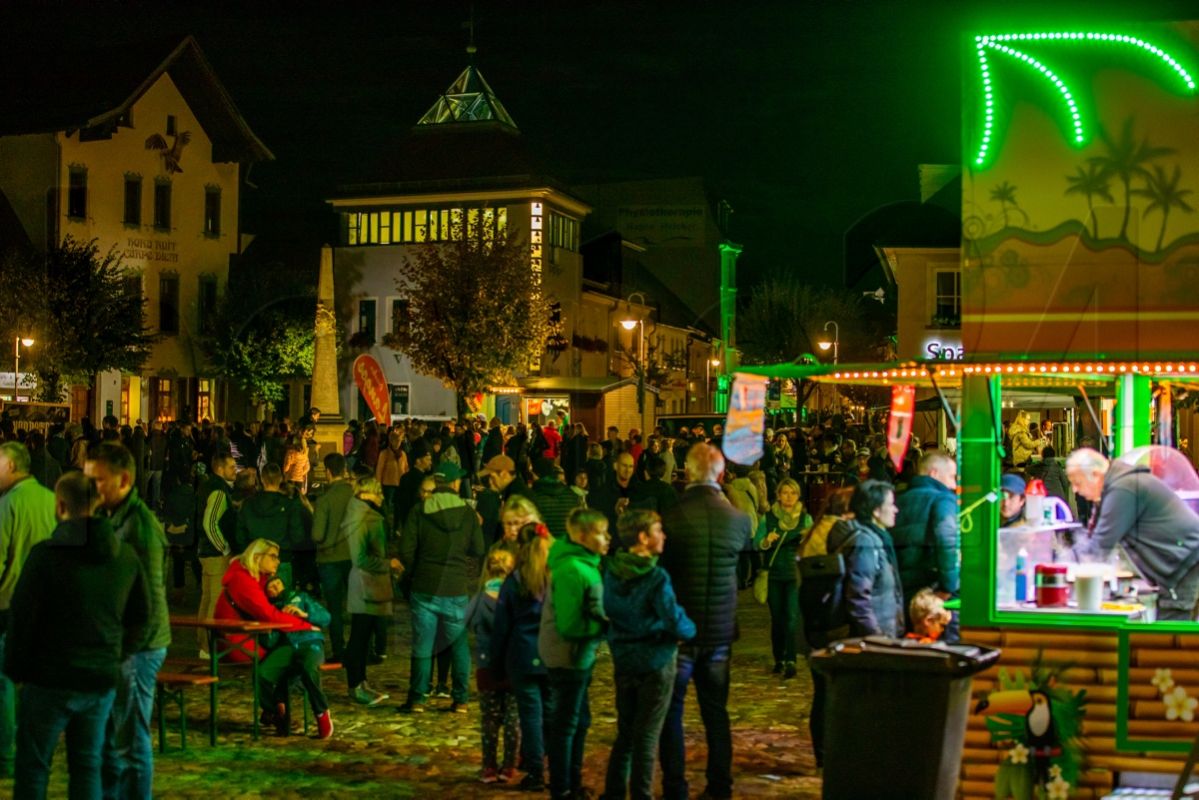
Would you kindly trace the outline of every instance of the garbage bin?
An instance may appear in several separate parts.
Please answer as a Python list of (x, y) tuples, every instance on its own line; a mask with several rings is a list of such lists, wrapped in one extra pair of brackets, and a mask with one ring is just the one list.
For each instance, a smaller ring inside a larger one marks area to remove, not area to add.
[(1000, 649), (969, 645), (923, 644), (881, 637), (840, 640), (812, 655), (812, 668), (824, 675), (827, 688), (823, 790), (825, 800), (951, 800), (955, 796), (971, 692), (971, 676), (998, 661)]

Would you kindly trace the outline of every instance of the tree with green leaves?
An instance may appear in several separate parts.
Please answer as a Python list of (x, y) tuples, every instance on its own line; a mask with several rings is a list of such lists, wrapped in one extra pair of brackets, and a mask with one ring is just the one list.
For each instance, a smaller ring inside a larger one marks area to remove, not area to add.
[(146, 323), (145, 300), (137, 274), (125, 267), (115, 247), (101, 256), (95, 239), (85, 243), (68, 236), (45, 253), (10, 251), (0, 266), (0, 294), (7, 307), (0, 325), (0, 341), (12, 341), (17, 336), (32, 336), (36, 342), (29, 352), (29, 367), (38, 377), (38, 399), (60, 402), (67, 384), (75, 381), (94, 386), (99, 373), (112, 369), (137, 373), (148, 359), (157, 337), (149, 332)]
[(465, 414), (465, 398), (494, 385), (508, 383), (544, 354), (550, 330), (551, 305), (531, 270), (528, 244), (508, 234), (456, 236), (452, 241), (419, 248), (414, 256), (406, 259), (395, 285), (408, 302), (396, 305), (406, 316), (392, 325), (393, 331), (382, 342), (406, 355), (418, 371), (438, 378), (457, 391), (459, 411)]
[(1150, 145), (1147, 139), (1137, 141), (1134, 132), (1134, 119), (1130, 116), (1125, 121), (1118, 138), (1113, 137), (1105, 128), (1099, 128), (1099, 135), (1108, 152), (1104, 155), (1090, 158), (1089, 162), (1108, 174), (1116, 176), (1124, 186), (1124, 213), (1119, 237), (1127, 240), (1127, 229), (1130, 216), (1133, 177), (1149, 177), (1147, 166), (1151, 161), (1174, 152), (1172, 148)]
[(1097, 220), (1093, 208), (1093, 198), (1098, 197), (1110, 203), (1115, 203), (1109, 189), (1110, 173), (1094, 162), (1089, 162), (1085, 167), (1080, 165), (1076, 169), (1076, 174), (1065, 176), (1069, 185), (1065, 194), (1083, 194), (1086, 198), (1088, 213), (1093, 227), (1092, 232), (1094, 237), (1098, 240)]
[(1161, 212), (1162, 220), (1155, 250), (1161, 252), (1170, 211), (1175, 208), (1190, 214), (1194, 209), (1183, 199), (1194, 192), (1188, 189), (1180, 189), (1178, 185), (1181, 177), (1181, 166), (1175, 165), (1172, 175), (1168, 177), (1166, 172), (1160, 165), (1154, 165), (1152, 174), (1145, 175), (1146, 187), (1132, 190), (1132, 194), (1149, 198), (1150, 202), (1146, 209), (1146, 213), (1156, 210)]
[(233, 382), (249, 395), (250, 401), (260, 409), (285, 399), (288, 380), (311, 376), (314, 354), (315, 290), (309, 285), (296, 285), (292, 279), (294, 271), (277, 269), (273, 273), (268, 264), (265, 269), (241, 270), (230, 275), (230, 282), (220, 302), (216, 316), (199, 340), (211, 367), (219, 374)]

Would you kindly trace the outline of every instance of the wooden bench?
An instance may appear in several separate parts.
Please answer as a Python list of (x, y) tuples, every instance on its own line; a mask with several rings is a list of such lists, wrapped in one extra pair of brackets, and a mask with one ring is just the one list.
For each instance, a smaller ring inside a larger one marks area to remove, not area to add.
[[(159, 672), (157, 676), (157, 694), (159, 741), (160, 752), (166, 752), (165, 701), (169, 698), (177, 704), (180, 712), (180, 727), (181, 749), (186, 750), (187, 744), (187, 717), (184, 693), (188, 687), (209, 686), (211, 692), (214, 692), (219, 679), (211, 675), (170, 672)], [(209, 724), (215, 728), (216, 720), (212, 719)]]

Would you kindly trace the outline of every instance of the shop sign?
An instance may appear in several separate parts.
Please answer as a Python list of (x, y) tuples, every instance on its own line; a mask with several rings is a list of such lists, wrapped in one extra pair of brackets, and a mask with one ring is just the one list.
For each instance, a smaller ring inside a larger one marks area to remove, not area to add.
[(926, 340), (924, 350), (928, 359), (939, 360), (962, 360), (964, 356), (964, 349), (961, 343), (957, 342), (936, 340)]

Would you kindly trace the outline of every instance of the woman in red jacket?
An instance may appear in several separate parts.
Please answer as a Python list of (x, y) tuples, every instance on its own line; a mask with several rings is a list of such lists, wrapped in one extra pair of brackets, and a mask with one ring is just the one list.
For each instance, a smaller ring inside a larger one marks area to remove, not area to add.
[[(250, 543), (241, 555), (233, 560), (222, 579), (224, 588), (218, 601), (214, 617), (218, 619), (248, 620), (287, 624), (280, 632), (317, 630), (314, 626), (304, 621), (305, 613), (292, 605), (280, 610), (273, 606), (265, 591), (266, 584), (279, 567), (279, 544), (260, 537)], [(264, 724), (275, 724), (281, 736), (289, 732), (286, 698), (286, 678), (293, 661), (294, 649), (281, 637), (281, 644), (268, 652), (260, 647), (256, 648), (259, 662), (259, 694)], [(242, 634), (227, 636), (223, 650), (232, 649), (225, 657), (229, 662), (248, 662), (251, 657), (254, 637)], [(282, 689), (282, 697), (276, 697), (276, 689)]]

